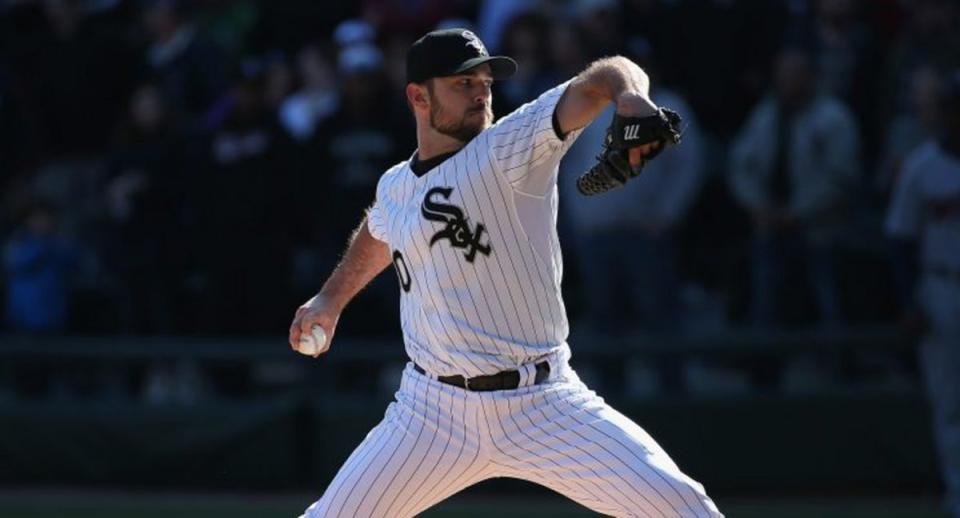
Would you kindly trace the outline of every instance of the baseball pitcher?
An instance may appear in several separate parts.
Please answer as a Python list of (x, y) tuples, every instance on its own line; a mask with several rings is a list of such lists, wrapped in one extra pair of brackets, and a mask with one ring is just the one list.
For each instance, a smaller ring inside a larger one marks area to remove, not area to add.
[(298, 309), (288, 336), (293, 349), (316, 354), (327, 351), (340, 315), (353, 296), (385, 268), (392, 265), (398, 278), (403, 339), (410, 359), (398, 390), (383, 419), (358, 446), (317, 501), (304, 512), (306, 517), (411, 517), (471, 485), (492, 477), (514, 477), (546, 486), (599, 513), (619, 517), (723, 517), (700, 483), (686, 476), (647, 432), (586, 387), (569, 365), (568, 322), (561, 294), (562, 260), (556, 231), (558, 163), (582, 129), (613, 101), (617, 110), (597, 165), (578, 181), (583, 194), (596, 194), (625, 184), (665, 146), (680, 142), (679, 116), (649, 101), (649, 80), (640, 67), (621, 57), (601, 59), (573, 78), (494, 123), (491, 108), (491, 84), (512, 75), (518, 66), (510, 57), (489, 56), (482, 42), (469, 30), (451, 29), (429, 33), (414, 43), (408, 52), (406, 98), (416, 118), (418, 147), (409, 159), (385, 171), (378, 184), (375, 199), (339, 264), (318, 294)]

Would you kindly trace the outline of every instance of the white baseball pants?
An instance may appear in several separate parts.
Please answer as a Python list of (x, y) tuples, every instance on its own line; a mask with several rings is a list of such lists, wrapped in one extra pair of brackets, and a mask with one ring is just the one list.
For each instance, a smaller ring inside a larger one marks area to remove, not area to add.
[(701, 484), (682, 473), (661, 447), (642, 428), (612, 408), (587, 388), (565, 362), (552, 366), (548, 382), (505, 391), (471, 392), (439, 382), (406, 366), (396, 400), (388, 406), (383, 420), (371, 431), (344, 464), (319, 500), (302, 515), (309, 518), (412, 517), (472, 484), (494, 477), (513, 477), (543, 485), (599, 513), (619, 517), (681, 518), (723, 518)]

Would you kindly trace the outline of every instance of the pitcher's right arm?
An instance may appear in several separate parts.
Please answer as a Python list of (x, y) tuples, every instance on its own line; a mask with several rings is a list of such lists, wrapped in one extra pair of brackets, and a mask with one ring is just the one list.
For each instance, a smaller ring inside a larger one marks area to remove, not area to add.
[(289, 344), (296, 351), (301, 334), (310, 333), (312, 325), (319, 325), (326, 331), (328, 343), (332, 341), (338, 319), (343, 310), (355, 295), (391, 263), (390, 249), (386, 243), (373, 237), (369, 230), (366, 216), (352, 236), (343, 258), (323, 286), (319, 293), (306, 302), (297, 310), (289, 331)]

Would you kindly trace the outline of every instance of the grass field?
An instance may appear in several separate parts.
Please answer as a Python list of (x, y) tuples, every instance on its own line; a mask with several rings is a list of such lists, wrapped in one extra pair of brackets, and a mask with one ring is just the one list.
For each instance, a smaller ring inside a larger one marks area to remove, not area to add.
[[(234, 518), (297, 517), (313, 496), (233, 496), (94, 494), (61, 492), (37, 493), (8, 493), (0, 494), (0, 518), (207, 518), (228, 516)], [(791, 499), (765, 500), (719, 500), (718, 504), (728, 518), (946, 518), (938, 509), (936, 502), (928, 499), (860, 499), (839, 500)], [(474, 495), (454, 498), (421, 515), (425, 518), (570, 518), (598, 516), (560, 497), (538, 497), (534, 499), (483, 497)]]

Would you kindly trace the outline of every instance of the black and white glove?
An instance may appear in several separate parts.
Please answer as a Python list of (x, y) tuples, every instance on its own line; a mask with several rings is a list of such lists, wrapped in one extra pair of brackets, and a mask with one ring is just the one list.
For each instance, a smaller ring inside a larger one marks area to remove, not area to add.
[[(682, 131), (680, 127), (682, 119), (676, 112), (663, 108), (659, 108), (657, 114), (643, 117), (626, 117), (615, 113), (610, 127), (608, 127), (602, 151), (598, 157), (598, 163), (577, 179), (578, 190), (585, 195), (593, 195), (608, 191), (623, 185), (630, 179), (639, 175), (644, 163), (652, 159), (667, 146), (680, 143)], [(659, 141), (659, 146), (645, 156), (640, 166), (635, 168), (630, 164), (629, 157), (630, 149)]]

